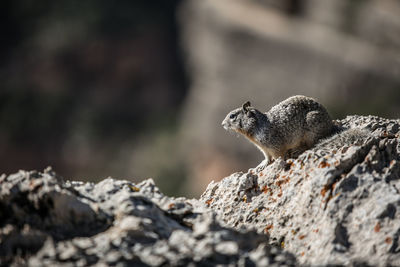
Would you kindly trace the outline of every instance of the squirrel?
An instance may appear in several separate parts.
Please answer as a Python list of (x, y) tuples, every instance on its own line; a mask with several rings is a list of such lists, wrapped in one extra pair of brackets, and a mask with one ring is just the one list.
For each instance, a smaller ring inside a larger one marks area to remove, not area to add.
[(222, 125), (226, 130), (236, 132), (243, 135), (260, 149), (264, 155), (267, 163), (271, 163), (275, 158), (281, 157), (284, 159), (296, 157), (306, 150), (314, 146), (319, 140), (327, 137), (335, 132), (336, 127), (327, 111), (322, 105), (312, 98), (300, 95), (290, 97), (274, 106), (267, 112), (263, 113), (251, 106), (249, 101), (245, 102), (242, 107), (229, 112), (225, 119), (223, 120)]

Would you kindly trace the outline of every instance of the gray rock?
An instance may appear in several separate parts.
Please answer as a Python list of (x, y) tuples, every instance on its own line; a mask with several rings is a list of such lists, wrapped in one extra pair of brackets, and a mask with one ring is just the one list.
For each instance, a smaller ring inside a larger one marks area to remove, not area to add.
[(158, 266), (162, 265), (175, 266), (211, 266), (219, 264), (229, 266), (241, 262), (248, 266), (260, 265), (258, 260), (277, 266), (282, 264), (295, 265), (294, 256), (281, 250), (271, 250), (267, 236), (253, 231), (239, 231), (227, 226), (222, 226), (214, 212), (199, 201), (182, 198), (171, 198), (162, 194), (150, 178), (138, 184), (108, 178), (97, 184), (80, 182), (66, 181), (56, 175), (50, 168), (41, 173), (23, 171), (7, 176), (3, 175), (0, 179), (0, 265), (57, 266)]
[[(320, 142), (315, 148), (305, 152), (297, 158), (284, 161), (279, 159), (267, 166), (262, 164), (246, 173), (235, 173), (217, 183), (212, 181), (200, 199), (218, 214), (218, 218), (227, 225), (239, 229), (253, 229), (260, 233), (269, 233), (271, 242), (296, 255), (299, 263), (313, 265), (342, 264), (400, 265), (400, 249), (399, 245), (400, 227), (400, 155), (399, 130), (400, 120), (390, 120), (374, 117), (350, 116), (338, 122), (346, 130)], [(261, 256), (255, 250), (251, 255), (252, 259), (260, 260)]]
[(57, 266), (216, 266), (292, 266), (297, 264), (314, 265), (347, 265), (400, 266), (399, 240), (400, 236), (400, 165), (399, 120), (388, 120), (376, 117), (351, 116), (338, 122), (343, 130), (324, 140), (295, 159), (284, 160), (278, 159), (270, 165), (261, 164), (245, 173), (236, 173), (218, 182), (212, 182), (199, 200), (168, 197), (162, 194), (150, 178), (138, 184), (109, 178), (97, 184), (65, 181), (48, 168), (42, 173), (21, 171), (15, 174), (0, 177), (0, 265)]

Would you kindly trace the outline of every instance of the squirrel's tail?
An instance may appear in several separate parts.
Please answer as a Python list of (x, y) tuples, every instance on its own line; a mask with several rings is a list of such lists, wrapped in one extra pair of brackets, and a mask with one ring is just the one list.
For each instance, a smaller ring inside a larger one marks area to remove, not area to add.
[(320, 152), (325, 155), (330, 153), (334, 153), (338, 150), (344, 147), (348, 147), (352, 145), (360, 145), (372, 134), (370, 130), (359, 128), (345, 128), (338, 125), (335, 125), (334, 133), (329, 137), (321, 140), (317, 143), (314, 150)]
[(345, 129), (346, 131), (346, 128), (342, 126), (339, 122), (335, 121), (333, 121), (332, 134), (330, 136), (337, 134), (344, 131)]

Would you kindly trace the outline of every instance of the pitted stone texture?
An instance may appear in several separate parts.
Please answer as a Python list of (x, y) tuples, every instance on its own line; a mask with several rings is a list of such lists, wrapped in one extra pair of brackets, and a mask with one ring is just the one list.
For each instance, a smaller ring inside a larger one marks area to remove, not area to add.
[(371, 116), (350, 116), (341, 121), (337, 121), (345, 130), (322, 141), (314, 148), (305, 152), (296, 159), (283, 160), (279, 159), (267, 166), (262, 164), (246, 173), (235, 173), (217, 183), (211, 183), (200, 199), (212, 209), (218, 213), (218, 217), (228, 226), (244, 229), (253, 229), (270, 235), (270, 241), (295, 254), (300, 263), (316, 265), (332, 264), (367, 263), (371, 265), (400, 265), (400, 249), (399, 245), (400, 231), (400, 157), (399, 120), (389, 120)]
[(400, 265), (399, 241), (400, 235), (400, 159), (399, 120), (388, 120), (376, 117), (352, 116), (338, 122), (345, 130), (322, 141), (314, 148), (305, 152), (297, 158), (286, 161), (279, 159), (267, 166), (262, 164), (246, 173), (235, 173), (219, 182), (210, 184), (200, 200), (168, 197), (162, 194), (150, 178), (138, 184), (108, 178), (97, 184), (65, 181), (48, 168), (44, 173), (22, 171), (12, 175), (0, 177), (0, 265), (61, 266), (114, 265), (133, 266), (211, 266), (219, 264), (226, 266), (239, 266), (296, 265), (294, 253), (299, 263), (315, 265), (338, 264)]
[(218, 264), (225, 266), (241, 265), (250, 266), (265, 264), (276, 266), (284, 265), (288, 266), (296, 264), (294, 256), (279, 249), (271, 247), (268, 243), (268, 237), (255, 231), (239, 231), (221, 225), (212, 211), (199, 201), (182, 198), (171, 198), (162, 194), (150, 178), (138, 184), (108, 178), (97, 184), (89, 183), (66, 181), (56, 175), (50, 168), (43, 173), (21, 171), (12, 175), (0, 177), (0, 266), (14, 265), (19, 266), (116, 266), (214, 266)]

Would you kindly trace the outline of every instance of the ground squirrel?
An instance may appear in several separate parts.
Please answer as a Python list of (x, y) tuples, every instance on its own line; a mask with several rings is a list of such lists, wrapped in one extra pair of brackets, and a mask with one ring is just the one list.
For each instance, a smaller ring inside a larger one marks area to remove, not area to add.
[(222, 122), (222, 126), (227, 130), (231, 130), (243, 135), (258, 147), (264, 155), (268, 163), (279, 157), (285, 158), (295, 157), (307, 149), (312, 147), (319, 140), (332, 134), (335, 128), (334, 124), (327, 111), (324, 107), (313, 99), (309, 97), (299, 95), (291, 97), (281, 102), (272, 108), (267, 112), (263, 113), (251, 106), (250, 102), (244, 103), (242, 107), (231, 111)]

